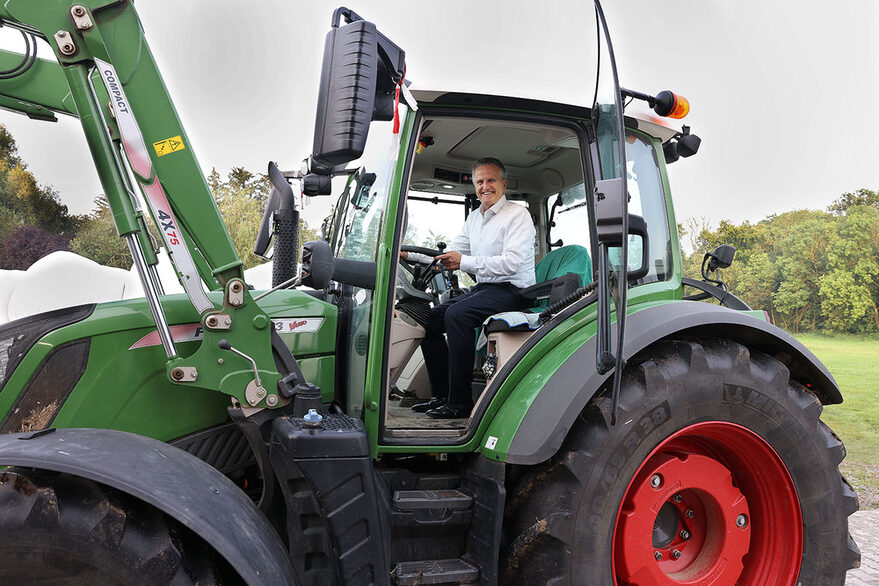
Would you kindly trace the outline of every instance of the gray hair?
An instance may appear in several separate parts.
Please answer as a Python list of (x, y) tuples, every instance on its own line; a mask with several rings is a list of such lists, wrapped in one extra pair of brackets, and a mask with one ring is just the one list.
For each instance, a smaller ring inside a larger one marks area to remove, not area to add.
[(507, 172), (505, 167), (501, 161), (495, 158), (491, 157), (483, 157), (478, 160), (472, 165), (471, 170), (471, 175), (479, 167), (487, 165), (493, 165), (497, 166), (500, 170), (502, 174), (502, 179), (507, 179)]

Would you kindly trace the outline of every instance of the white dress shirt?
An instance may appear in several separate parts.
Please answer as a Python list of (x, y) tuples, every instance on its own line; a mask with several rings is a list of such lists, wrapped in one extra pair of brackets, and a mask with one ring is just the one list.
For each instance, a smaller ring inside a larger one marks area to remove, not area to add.
[[(536, 232), (529, 213), (523, 206), (510, 202), (503, 196), (487, 210), (483, 211), (481, 207), (469, 214), (460, 234), (454, 239), (448, 249), (461, 253), (460, 267), (462, 271), (475, 274), (478, 283), (495, 283), (508, 282), (519, 288), (527, 287), (535, 284), (534, 240)], [(431, 263), (432, 257), (409, 252), (408, 260)]]

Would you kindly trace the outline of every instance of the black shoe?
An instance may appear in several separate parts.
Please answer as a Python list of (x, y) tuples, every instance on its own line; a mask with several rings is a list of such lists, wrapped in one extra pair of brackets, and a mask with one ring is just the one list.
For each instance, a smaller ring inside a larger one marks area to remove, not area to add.
[(433, 398), (428, 401), (416, 404), (411, 407), (411, 410), (415, 412), (422, 413), (438, 408), (446, 404), (447, 398)]
[(469, 418), (473, 407), (473, 405), (467, 404), (446, 404), (437, 408), (429, 410), (426, 414), (431, 418), (440, 419), (452, 419)]

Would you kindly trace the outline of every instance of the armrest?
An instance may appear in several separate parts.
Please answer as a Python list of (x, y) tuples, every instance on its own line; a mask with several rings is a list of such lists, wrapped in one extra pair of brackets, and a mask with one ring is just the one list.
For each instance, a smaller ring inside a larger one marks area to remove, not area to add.
[(536, 284), (523, 289), (518, 293), (528, 300), (535, 301), (542, 298), (549, 298), (553, 284), (552, 280), (539, 283)]

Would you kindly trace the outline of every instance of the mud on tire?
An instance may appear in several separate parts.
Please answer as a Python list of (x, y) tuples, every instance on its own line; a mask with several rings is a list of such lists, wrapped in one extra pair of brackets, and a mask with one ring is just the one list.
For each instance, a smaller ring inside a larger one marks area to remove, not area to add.
[(848, 516), (857, 509), (857, 497), (837, 470), (846, 452), (840, 440), (818, 419), (823, 407), (814, 395), (790, 378), (788, 368), (773, 358), (727, 340), (665, 341), (632, 358), (623, 376), (617, 426), (610, 426), (610, 400), (605, 392), (585, 408), (560, 451), (552, 460), (527, 472), (510, 495), (505, 520), (505, 548), (501, 561), (504, 584), (595, 584), (706, 583), (843, 585), (846, 573), (861, 557), (848, 532)]
[(13, 468), (0, 471), (0, 585), (49, 584), (83, 585), (106, 584), (145, 585), (172, 584), (179, 585), (220, 583), (211, 565), (211, 553), (206, 546), (186, 530), (169, 521), (158, 511), (123, 494), (88, 480), (49, 472)]

